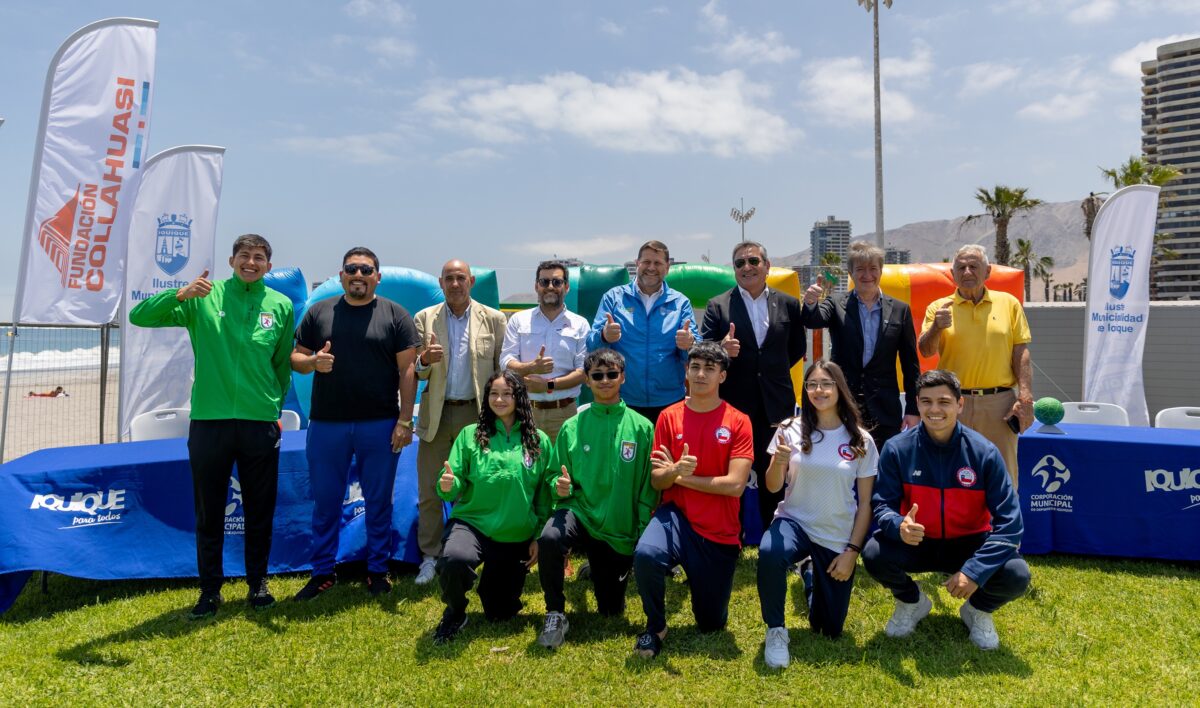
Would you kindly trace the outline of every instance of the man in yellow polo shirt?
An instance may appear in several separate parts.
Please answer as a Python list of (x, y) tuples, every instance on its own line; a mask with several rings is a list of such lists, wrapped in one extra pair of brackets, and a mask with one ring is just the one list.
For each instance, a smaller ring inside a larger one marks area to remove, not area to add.
[(991, 270), (985, 249), (978, 245), (966, 245), (958, 250), (951, 269), (957, 290), (953, 295), (936, 300), (928, 306), (918, 346), (922, 356), (940, 355), (938, 368), (955, 372), (961, 382), (964, 404), (959, 420), (982, 435), (998, 447), (1003, 456), (1015, 491), (1017, 483), (1017, 435), (1010, 426), (1017, 425), (1024, 432), (1033, 422), (1033, 401), (1031, 382), (1030, 330), (1020, 302), (1008, 293), (988, 290), (984, 284)]

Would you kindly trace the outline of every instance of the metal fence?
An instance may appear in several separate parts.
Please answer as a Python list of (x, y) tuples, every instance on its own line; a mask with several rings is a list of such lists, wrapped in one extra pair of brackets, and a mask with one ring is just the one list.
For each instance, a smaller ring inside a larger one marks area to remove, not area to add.
[(113, 442), (117, 440), (119, 333), (116, 325), (73, 327), (0, 323), (4, 335), (0, 339), (0, 397), (3, 401), (3, 419), (0, 423), (0, 461), (7, 461), (36, 450), (52, 447)]

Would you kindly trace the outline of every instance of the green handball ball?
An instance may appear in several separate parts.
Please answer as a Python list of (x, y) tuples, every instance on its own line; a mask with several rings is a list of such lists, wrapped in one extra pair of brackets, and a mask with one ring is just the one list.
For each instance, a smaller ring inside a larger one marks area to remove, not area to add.
[(1034, 414), (1036, 419), (1041, 423), (1045, 425), (1054, 425), (1060, 422), (1064, 417), (1065, 413), (1062, 403), (1057, 399), (1050, 397), (1045, 397), (1036, 401), (1034, 405)]

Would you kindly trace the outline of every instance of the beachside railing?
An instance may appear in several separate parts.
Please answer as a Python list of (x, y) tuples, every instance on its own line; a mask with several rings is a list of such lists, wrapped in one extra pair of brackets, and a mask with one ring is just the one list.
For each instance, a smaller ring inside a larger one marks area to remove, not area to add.
[(89, 326), (36, 325), (0, 323), (0, 366), (4, 366), (2, 379), (3, 416), (0, 422), (0, 461), (6, 461), (42, 448), (113, 442), (117, 440), (119, 333), (117, 325)]

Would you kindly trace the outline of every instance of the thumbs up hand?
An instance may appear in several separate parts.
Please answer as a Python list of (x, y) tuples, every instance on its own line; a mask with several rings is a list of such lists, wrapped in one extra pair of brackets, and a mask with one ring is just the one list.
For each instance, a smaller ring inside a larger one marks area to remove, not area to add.
[(952, 314), (951, 307), (952, 301), (947, 301), (935, 312), (934, 325), (939, 329), (948, 329), (952, 324)]
[(554, 366), (554, 359), (545, 355), (545, 345), (540, 348), (538, 355), (532, 363), (532, 374), (543, 374), (552, 373)]
[(736, 358), (740, 351), (740, 343), (735, 334), (735, 325), (731, 322), (727, 335), (721, 340), (721, 344), (725, 349), (730, 358)]
[(334, 364), (335, 357), (330, 353), (331, 347), (331, 342), (327, 341), (322, 349), (315, 353), (314, 358), (314, 370), (320, 373), (327, 373), (331, 372)]
[(619, 341), (622, 335), (622, 329), (620, 323), (615, 321), (611, 313), (606, 313), (606, 323), (602, 330), (602, 337), (605, 342), (612, 343)]
[(572, 481), (567, 470), (566, 466), (562, 466), (560, 476), (556, 479), (555, 489), (556, 493), (559, 498), (567, 498), (571, 493), (572, 485)]
[(691, 319), (689, 318), (684, 320), (680, 329), (676, 331), (675, 339), (676, 347), (686, 351), (692, 347), (695, 341), (695, 338), (691, 330)]
[(778, 433), (776, 441), (775, 458), (785, 468), (789, 465), (791, 456), (793, 452), (792, 448), (787, 443), (786, 438), (782, 430)]
[(805, 305), (815, 305), (824, 296), (825, 291), (821, 284), (820, 279), (806, 290), (803, 300)]
[(431, 332), (428, 346), (425, 349), (421, 356), (423, 365), (427, 366), (442, 361), (444, 354), (444, 350), (442, 346), (438, 341), (435, 333)]
[(925, 536), (925, 526), (916, 522), (918, 510), (918, 506), (915, 502), (901, 522), (900, 527), (900, 536), (902, 541), (909, 545), (919, 545)]
[(455, 479), (455, 476), (447, 460), (444, 463), (444, 471), (439, 480), (439, 484), (440, 488), (443, 493), (448, 493), (452, 490)]
[(212, 289), (212, 283), (208, 280), (209, 270), (205, 269), (203, 273), (184, 287), (178, 290), (176, 296), (177, 300), (181, 302), (189, 299), (208, 296)]
[(684, 477), (691, 476), (694, 472), (696, 468), (698, 460), (694, 455), (689, 454), (688, 444), (684, 443), (681, 455), (679, 459), (675, 464), (675, 470), (679, 477)]

